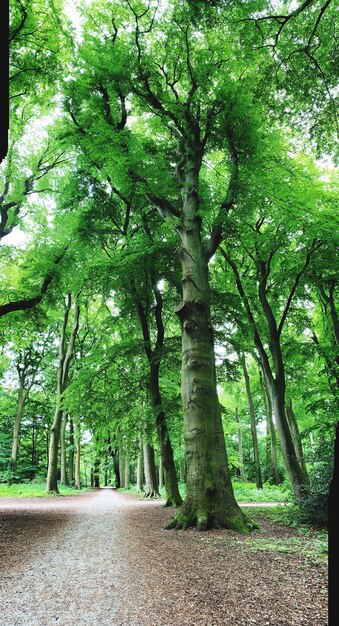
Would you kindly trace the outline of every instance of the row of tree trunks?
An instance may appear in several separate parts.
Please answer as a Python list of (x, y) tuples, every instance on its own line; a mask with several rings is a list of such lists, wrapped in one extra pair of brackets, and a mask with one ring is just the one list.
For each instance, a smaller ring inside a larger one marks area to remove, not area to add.
[(242, 364), (245, 383), (250, 413), (251, 432), (254, 457), (255, 474), (256, 480), (256, 485), (258, 489), (262, 489), (263, 485), (262, 478), (259, 455), (259, 450), (257, 433), (256, 426), (256, 420), (253, 399), (251, 390), (249, 377), (245, 358), (243, 355), (242, 360)]
[(50, 431), (49, 461), (48, 465), (46, 493), (59, 493), (57, 484), (58, 452), (61, 427), (64, 414), (62, 403), (62, 395), (67, 386), (70, 366), (73, 355), (75, 342), (79, 327), (80, 308), (77, 300), (75, 303), (73, 317), (73, 323), (70, 337), (66, 350), (66, 337), (68, 321), (72, 302), (71, 294), (67, 294), (65, 312), (61, 332), (59, 346), (59, 363), (57, 380), (56, 406), (54, 419)]

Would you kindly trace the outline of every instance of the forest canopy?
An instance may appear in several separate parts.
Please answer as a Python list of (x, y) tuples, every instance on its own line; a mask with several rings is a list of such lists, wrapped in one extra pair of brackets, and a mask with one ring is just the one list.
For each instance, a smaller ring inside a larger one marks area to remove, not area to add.
[(234, 483), (254, 481), (258, 488), (282, 484), (307, 521), (326, 521), (328, 494), (333, 471), (339, 371), (337, 168), (337, 57), (333, 1), (201, 0), (131, 0), (71, 2), (60, 0), (10, 0), (10, 127), (8, 152), (0, 167), (0, 259), (2, 271), (0, 310), (0, 481), (47, 480), (47, 493), (58, 493), (58, 484), (135, 486), (150, 498), (165, 494), (166, 505), (176, 507), (169, 527), (224, 527), (246, 532), (254, 526), (236, 502)]

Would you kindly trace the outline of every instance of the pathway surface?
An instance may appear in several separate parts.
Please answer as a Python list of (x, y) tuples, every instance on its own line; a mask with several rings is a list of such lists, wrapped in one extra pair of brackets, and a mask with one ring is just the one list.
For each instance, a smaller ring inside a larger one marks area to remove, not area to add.
[[(308, 562), (298, 554), (255, 553), (245, 550), (238, 534), (229, 531), (210, 531), (202, 534), (195, 531), (161, 531), (163, 524), (170, 519), (172, 511), (162, 508), (160, 501), (142, 501), (136, 496), (105, 489), (70, 497), (46, 499), (0, 499), (0, 626), (168, 626), (327, 626), (326, 566)], [(293, 531), (266, 522), (259, 536), (279, 536), (287, 539)]]

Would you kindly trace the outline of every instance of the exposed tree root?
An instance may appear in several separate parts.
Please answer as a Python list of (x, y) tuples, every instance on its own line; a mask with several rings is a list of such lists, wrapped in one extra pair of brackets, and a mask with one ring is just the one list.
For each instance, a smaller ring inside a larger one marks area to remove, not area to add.
[(164, 530), (169, 530), (173, 529), (178, 530), (185, 530), (190, 527), (196, 527), (198, 531), (204, 531), (210, 529), (217, 529), (224, 528), (236, 531), (242, 533), (247, 533), (260, 527), (241, 511), (239, 515), (235, 515), (230, 519), (220, 521), (207, 516), (206, 514), (194, 512), (186, 512), (182, 510), (164, 526)]

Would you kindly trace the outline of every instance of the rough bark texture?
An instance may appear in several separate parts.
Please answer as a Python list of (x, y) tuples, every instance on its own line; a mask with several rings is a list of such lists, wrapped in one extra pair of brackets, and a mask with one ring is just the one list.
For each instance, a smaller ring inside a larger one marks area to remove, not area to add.
[(152, 446), (145, 441), (143, 445), (144, 457), (145, 485), (145, 497), (152, 498), (159, 497), (158, 483), (154, 457), (154, 450)]
[(253, 400), (248, 372), (245, 358), (242, 358), (242, 364), (249, 407), (250, 413), (251, 432), (254, 457), (255, 474), (256, 480), (256, 485), (258, 489), (262, 489), (263, 485), (259, 456), (259, 451), (257, 434), (256, 427), (256, 421)]
[(184, 457), (180, 459), (179, 464), (179, 473), (180, 481), (182, 482), (186, 482), (186, 462)]
[(210, 317), (210, 302), (207, 261), (201, 238), (201, 219), (198, 215), (199, 206), (198, 189), (201, 156), (194, 151), (186, 152), (185, 174), (182, 182), (183, 212), (179, 229), (181, 241), (180, 256), (182, 272), (182, 281), (183, 301), (175, 308), (182, 327), (182, 384), (181, 391), (184, 414), (184, 429), (187, 469), (187, 496), (180, 513), (167, 527), (186, 528), (193, 525), (202, 530), (213, 527), (226, 527), (244, 531), (248, 530), (247, 520), (235, 500), (228, 468), (226, 449), (216, 385), (215, 359), (213, 330)]

